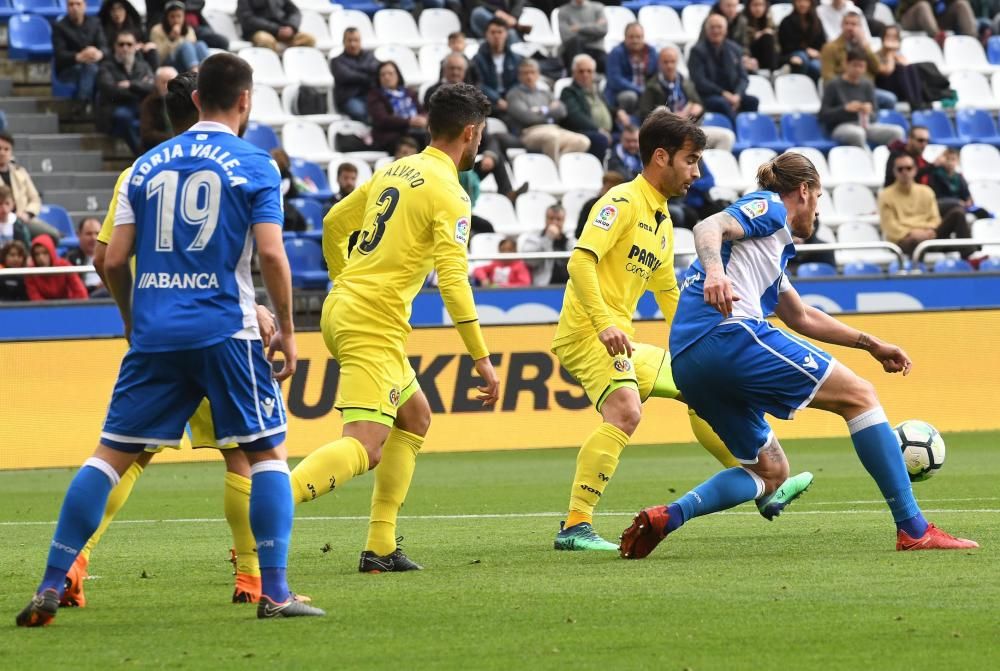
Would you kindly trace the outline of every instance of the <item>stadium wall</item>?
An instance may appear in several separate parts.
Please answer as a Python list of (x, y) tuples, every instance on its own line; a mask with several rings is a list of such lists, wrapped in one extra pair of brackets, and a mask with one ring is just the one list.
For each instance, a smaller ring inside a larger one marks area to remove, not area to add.
[[(473, 401), (475, 382), (471, 360), (464, 353), (458, 334), (449, 328), (418, 328), (411, 333), (408, 349), (435, 414), (425, 452), (467, 451), (577, 446), (599, 421), (581, 390), (558, 365), (549, 348), (553, 330), (551, 325), (489, 326), (485, 333), (504, 386), (497, 408), (485, 412)], [(1000, 430), (1000, 415), (991, 399), (1000, 398), (1000, 346), (1000, 310), (962, 311), (846, 316), (843, 321), (905, 347), (915, 363), (910, 376), (886, 375), (871, 357), (857, 350), (831, 348), (838, 359), (875, 384), (892, 422), (916, 417), (930, 422), (942, 431)], [(0, 391), (0, 469), (78, 466), (94, 448), (126, 342), (120, 339), (1, 343), (0, 353), (5, 379)], [(337, 364), (328, 357), (320, 333), (300, 333), (297, 338), (300, 359), (297, 374), (283, 385), (289, 420), (289, 455), (300, 457), (339, 434), (342, 425), (333, 405), (338, 379)], [(649, 403), (634, 442), (640, 444), (689, 442), (693, 440), (683, 404), (656, 398)], [(846, 436), (843, 421), (831, 414), (806, 409), (794, 422), (773, 421), (778, 438)], [(215, 451), (181, 449), (156, 457), (161, 462), (218, 460)], [(665, 325), (658, 320), (637, 323), (637, 340), (660, 344), (665, 338)]]

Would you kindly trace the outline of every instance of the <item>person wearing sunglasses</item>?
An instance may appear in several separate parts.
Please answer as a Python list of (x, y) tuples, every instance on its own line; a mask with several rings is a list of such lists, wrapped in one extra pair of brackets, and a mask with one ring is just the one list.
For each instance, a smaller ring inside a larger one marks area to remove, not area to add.
[(140, 153), (141, 139), (137, 122), (139, 104), (154, 88), (153, 72), (145, 60), (136, 56), (140, 41), (132, 30), (124, 29), (118, 33), (113, 46), (113, 57), (104, 61), (101, 65), (98, 77), (97, 121), (99, 130), (125, 141), (135, 156)]

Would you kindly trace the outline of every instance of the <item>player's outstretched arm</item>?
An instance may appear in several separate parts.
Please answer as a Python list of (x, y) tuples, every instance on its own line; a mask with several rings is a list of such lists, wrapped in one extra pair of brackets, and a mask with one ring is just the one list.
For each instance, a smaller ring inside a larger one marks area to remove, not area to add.
[(571, 255), (567, 267), (574, 293), (588, 316), (598, 335), (599, 340), (611, 356), (623, 355), (632, 356), (632, 345), (626, 333), (616, 326), (601, 292), (597, 271), (598, 257), (591, 250), (578, 247)]
[(284, 366), (274, 377), (280, 381), (290, 377), (295, 371), (297, 360), (297, 352), (294, 337), (294, 327), (292, 315), (292, 289), (290, 269), (283, 242), (281, 225), (272, 223), (258, 223), (253, 225), (253, 231), (257, 246), (261, 274), (269, 297), (274, 308), (281, 337), (271, 341), (284, 353)]
[(775, 313), (789, 328), (800, 334), (826, 343), (863, 349), (881, 363), (885, 371), (891, 373), (901, 372), (907, 376), (913, 362), (901, 348), (853, 328), (818, 309), (804, 303), (798, 293), (787, 280), (783, 278), (781, 292)]
[(725, 212), (719, 212), (696, 225), (694, 231), (696, 251), (700, 262), (706, 273), (704, 288), (705, 302), (711, 305), (725, 317), (731, 316), (734, 301), (741, 299), (733, 293), (732, 285), (725, 274), (721, 254), (722, 242), (742, 239), (746, 234), (742, 225), (731, 215)]
[(132, 324), (132, 313), (131, 306), (133, 278), (129, 261), (132, 254), (135, 240), (135, 228), (134, 224), (121, 224), (114, 227), (104, 261), (104, 270), (106, 278), (106, 284), (119, 309), (125, 329), (125, 338), (130, 339)]

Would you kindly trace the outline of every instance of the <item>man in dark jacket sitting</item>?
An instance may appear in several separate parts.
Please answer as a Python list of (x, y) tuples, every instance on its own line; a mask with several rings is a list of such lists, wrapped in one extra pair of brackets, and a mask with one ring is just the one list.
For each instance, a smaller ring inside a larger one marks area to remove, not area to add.
[(507, 102), (505, 98), (507, 91), (518, 83), (518, 67), (522, 59), (510, 49), (506, 25), (501, 19), (492, 19), (486, 28), (485, 39), (473, 60), (473, 64), (479, 75), (481, 83), (481, 89), (493, 106), (493, 116), (499, 116), (507, 110)]
[(292, 0), (238, 0), (236, 14), (241, 27), (244, 39), (250, 40), (256, 47), (263, 47), (278, 51), (290, 46), (306, 46), (311, 47), (315, 45), (315, 37), (309, 34), (300, 32), (301, 14)]
[[(573, 83), (565, 88), (560, 95), (560, 99), (566, 108), (567, 114), (561, 125), (569, 130), (586, 135), (591, 141), (589, 152), (603, 162), (611, 139), (611, 133), (616, 119), (605, 99), (597, 89), (595, 81), (596, 61), (587, 54), (579, 54), (573, 58), (572, 67)], [(628, 116), (623, 110), (619, 110), (618, 120), (623, 126), (628, 125)]]
[(706, 109), (726, 116), (733, 120), (739, 112), (756, 111), (759, 103), (758, 99), (745, 93), (749, 82), (747, 73), (742, 62), (742, 47), (727, 38), (727, 21), (720, 14), (709, 15), (705, 23), (704, 35), (691, 51), (689, 62), (691, 77)]
[(67, 0), (67, 14), (54, 24), (52, 36), (56, 75), (59, 80), (67, 84), (72, 83), (77, 86), (75, 98), (83, 104), (93, 101), (100, 62), (108, 55), (108, 44), (99, 20), (96, 16), (86, 16), (86, 0)]
[(136, 57), (138, 38), (131, 30), (125, 29), (118, 33), (114, 47), (114, 57), (106, 60), (102, 63), (98, 78), (98, 107), (96, 115), (99, 129), (124, 140), (135, 155), (139, 155), (141, 140), (138, 125), (139, 103), (152, 92), (154, 85), (153, 74), (146, 60)]
[(379, 64), (372, 51), (363, 49), (360, 31), (354, 27), (348, 27), (343, 34), (343, 52), (332, 59), (330, 65), (334, 80), (334, 100), (338, 111), (347, 115), (356, 121), (368, 122), (367, 96), (374, 83)]

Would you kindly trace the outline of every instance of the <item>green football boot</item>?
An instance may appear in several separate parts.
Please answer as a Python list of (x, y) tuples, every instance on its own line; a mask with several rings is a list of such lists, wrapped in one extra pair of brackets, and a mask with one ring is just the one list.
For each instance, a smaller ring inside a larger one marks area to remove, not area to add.
[(756, 500), (756, 504), (761, 515), (770, 521), (781, 513), (783, 509), (803, 494), (809, 488), (813, 481), (813, 475), (809, 472), (803, 472), (785, 480), (774, 493)]
[(618, 552), (618, 546), (603, 539), (595, 532), (591, 524), (586, 522), (579, 523), (569, 528), (565, 528), (565, 522), (560, 522), (560, 529), (555, 538), (553, 549), (571, 551), (605, 551)]

